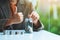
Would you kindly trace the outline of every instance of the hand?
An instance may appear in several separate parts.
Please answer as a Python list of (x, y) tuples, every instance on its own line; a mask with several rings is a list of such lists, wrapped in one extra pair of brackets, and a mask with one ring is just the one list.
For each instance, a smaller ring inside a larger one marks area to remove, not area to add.
[(37, 12), (33, 11), (32, 13), (27, 16), (30, 18), (32, 18), (34, 24), (37, 24), (39, 19), (39, 16)]
[(23, 15), (20, 11), (19, 13), (13, 15), (7, 22), (5, 26), (8, 26), (13, 24), (17, 24), (23, 22)]
[(12, 20), (11, 18), (12, 21), (12, 24), (17, 24), (23, 22), (23, 15), (20, 11), (19, 13), (15, 14), (13, 18), (12, 16)]

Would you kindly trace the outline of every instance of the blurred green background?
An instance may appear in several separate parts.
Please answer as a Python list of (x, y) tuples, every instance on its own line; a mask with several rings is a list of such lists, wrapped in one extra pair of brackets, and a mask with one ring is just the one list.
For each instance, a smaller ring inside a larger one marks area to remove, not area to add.
[(60, 35), (60, 7), (57, 7), (57, 9), (58, 19), (54, 19), (53, 17), (54, 13), (53, 15), (53, 9), (54, 8), (50, 7), (50, 11), (48, 13), (47, 11), (45, 15), (43, 15), (43, 11), (42, 13), (38, 8), (36, 10), (40, 16), (40, 22), (41, 20), (44, 25), (44, 29), (50, 32)]
[[(55, 34), (56, 34), (60, 35), (60, 1), (58, 0), (33, 0), (32, 3), (33, 1), (33, 5), (35, 9), (38, 13), (40, 17), (40, 22), (41, 20), (44, 26), (44, 30), (46, 30)], [(34, 6), (35, 4), (36, 2), (36, 6)]]

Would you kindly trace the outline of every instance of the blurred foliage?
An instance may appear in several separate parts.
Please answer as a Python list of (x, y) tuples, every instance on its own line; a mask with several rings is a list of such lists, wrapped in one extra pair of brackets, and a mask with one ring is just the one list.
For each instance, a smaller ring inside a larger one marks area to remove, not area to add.
[(52, 18), (50, 18), (50, 22), (51, 28), (50, 26), (51, 32), (52, 32), (56, 34), (59, 34), (60, 36), (60, 19), (55, 20)]
[[(36, 9), (36, 10), (40, 16), (40, 19), (44, 25), (45, 28), (44, 29), (53, 33), (60, 35), (60, 19), (58, 18), (56, 21), (53, 17), (53, 9), (54, 8), (50, 7), (50, 16), (49, 18), (49, 13), (46, 13), (46, 15), (42, 15), (44, 14), (40, 11), (38, 10), (40, 9)], [(57, 7), (58, 16), (59, 18), (60, 16), (60, 7)], [(50, 28), (50, 29), (49, 30), (49, 28)]]
[(53, 7), (50, 7), (50, 16), (53, 16)]
[(58, 15), (60, 18), (60, 6), (57, 6)]

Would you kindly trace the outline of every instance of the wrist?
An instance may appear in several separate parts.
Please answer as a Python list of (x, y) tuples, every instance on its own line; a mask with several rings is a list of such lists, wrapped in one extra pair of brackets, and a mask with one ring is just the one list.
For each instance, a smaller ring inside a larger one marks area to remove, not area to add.
[(33, 24), (37, 26), (38, 25), (38, 21), (36, 21), (32, 23), (35, 23)]

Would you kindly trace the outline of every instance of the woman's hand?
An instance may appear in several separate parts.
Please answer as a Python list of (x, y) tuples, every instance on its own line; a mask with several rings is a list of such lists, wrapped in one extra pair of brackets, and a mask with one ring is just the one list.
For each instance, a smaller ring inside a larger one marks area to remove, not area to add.
[(17, 24), (23, 22), (23, 16), (22, 12), (18, 12), (20, 13), (14, 14), (14, 15), (11, 20), (12, 20), (12, 24)]
[(37, 25), (39, 18), (39, 16), (37, 12), (33, 11), (32, 13), (27, 16), (30, 18), (32, 18), (34, 24)]
[(8, 26), (14, 24), (18, 24), (22, 22), (23, 22), (23, 15), (20, 11), (19, 13), (13, 15), (7, 22), (5, 26)]

